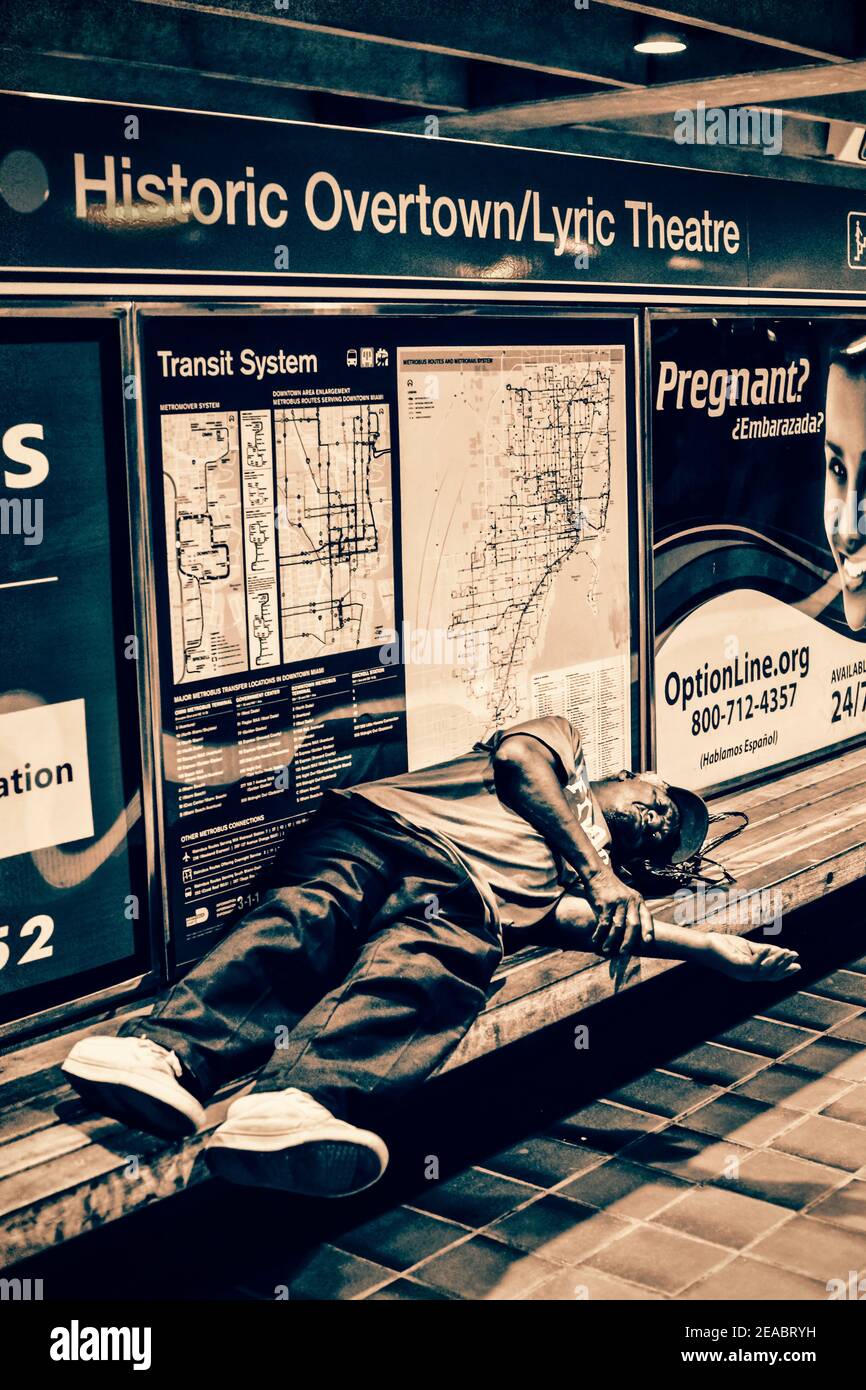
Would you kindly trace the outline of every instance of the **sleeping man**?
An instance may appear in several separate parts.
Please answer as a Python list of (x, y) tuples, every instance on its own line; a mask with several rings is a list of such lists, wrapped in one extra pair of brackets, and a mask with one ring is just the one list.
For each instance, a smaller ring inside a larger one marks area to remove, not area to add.
[(579, 734), (566, 719), (555, 715), (510, 726), (464, 755), (425, 769), (327, 794), (317, 815), (287, 841), (260, 902), (173, 990), (149, 1017), (126, 1022), (117, 1036), (91, 1036), (75, 1044), (63, 1067), (73, 1084), (98, 1110), (148, 1131), (173, 1137), (192, 1133), (205, 1122), (204, 1102), (224, 1083), (257, 1071), (252, 1091), (233, 1101), (206, 1149), (211, 1170), (232, 1181), (324, 1196), (348, 1195), (376, 1182), (389, 1162), (386, 1144), (372, 1127), (373, 1104), (392, 1103), (437, 1070), (484, 1007), (493, 974), (502, 957), (502, 930), (564, 933), (573, 946), (614, 956), (626, 952), (693, 960), (739, 978), (777, 979), (798, 969), (795, 953), (770, 945), (655, 923), (642, 897), (615, 872), (632, 861), (682, 862), (704, 843), (709, 815), (701, 799), (650, 774), (621, 773), (590, 784)]

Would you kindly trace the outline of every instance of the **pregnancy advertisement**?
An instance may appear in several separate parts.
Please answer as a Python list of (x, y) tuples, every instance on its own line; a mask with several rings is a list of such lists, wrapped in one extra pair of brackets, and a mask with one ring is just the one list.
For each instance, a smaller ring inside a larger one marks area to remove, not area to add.
[(656, 762), (666, 778), (705, 791), (748, 782), (805, 757), (850, 745), (866, 735), (866, 319), (793, 318), (659, 318), (652, 325), (652, 473), (656, 662), (655, 671)]

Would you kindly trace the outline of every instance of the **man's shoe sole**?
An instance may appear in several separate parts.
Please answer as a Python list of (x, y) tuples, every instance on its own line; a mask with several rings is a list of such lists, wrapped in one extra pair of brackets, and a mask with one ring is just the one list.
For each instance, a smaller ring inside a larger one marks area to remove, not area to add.
[(363, 1143), (341, 1136), (336, 1126), (334, 1135), (314, 1134), (291, 1136), (222, 1134), (220, 1129), (211, 1136), (206, 1149), (206, 1159), (212, 1173), (233, 1183), (256, 1187), (265, 1187), (307, 1196), (332, 1197), (348, 1196), (372, 1186), (384, 1173), (388, 1160), (388, 1149), (379, 1137), (367, 1131), (358, 1132), (369, 1142)]
[(62, 1065), (61, 1069), (84, 1101), (99, 1113), (109, 1116), (133, 1128), (137, 1128), (164, 1138), (175, 1139), (192, 1135), (198, 1131), (205, 1117), (203, 1108), (190, 1096), (190, 1114), (185, 1113), (168, 1099), (160, 1096), (158, 1084), (151, 1078), (139, 1078), (122, 1069), (76, 1059), (71, 1055)]

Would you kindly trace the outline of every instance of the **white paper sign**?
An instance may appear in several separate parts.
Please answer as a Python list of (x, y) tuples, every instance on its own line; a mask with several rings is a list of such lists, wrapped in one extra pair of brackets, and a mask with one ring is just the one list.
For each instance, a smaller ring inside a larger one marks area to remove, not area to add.
[(86, 734), (85, 700), (79, 699), (0, 714), (0, 859), (88, 837), (94, 833)]

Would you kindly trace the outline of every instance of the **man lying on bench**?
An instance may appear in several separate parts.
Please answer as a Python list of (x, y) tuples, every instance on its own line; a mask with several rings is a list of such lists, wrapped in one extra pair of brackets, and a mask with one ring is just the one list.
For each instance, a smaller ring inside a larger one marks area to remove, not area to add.
[(359, 1191), (379, 1179), (388, 1163), (386, 1144), (369, 1127), (371, 1102), (392, 1102), (436, 1071), (484, 1007), (491, 978), (502, 957), (502, 930), (557, 923), (581, 950), (687, 958), (740, 978), (778, 979), (798, 968), (795, 953), (776, 946), (654, 923), (640, 894), (620, 880), (613, 866), (636, 860), (682, 861), (701, 849), (708, 825), (707, 807), (694, 793), (665, 785), (655, 774), (622, 773), (590, 784), (578, 732), (558, 715), (516, 724), (461, 757), (425, 769), (327, 794), (317, 815), (287, 840), (260, 902), (176, 987), (150, 1017), (125, 1023), (117, 1036), (90, 1036), (75, 1045), (63, 1066), (73, 1085), (96, 1109), (142, 1129), (173, 1137), (193, 1132), (204, 1122), (203, 1104), (221, 1084), (258, 1070), (253, 1091), (230, 1104), (226, 1120), (211, 1136), (206, 1154), (212, 1171), (233, 1181), (331, 1197)]

